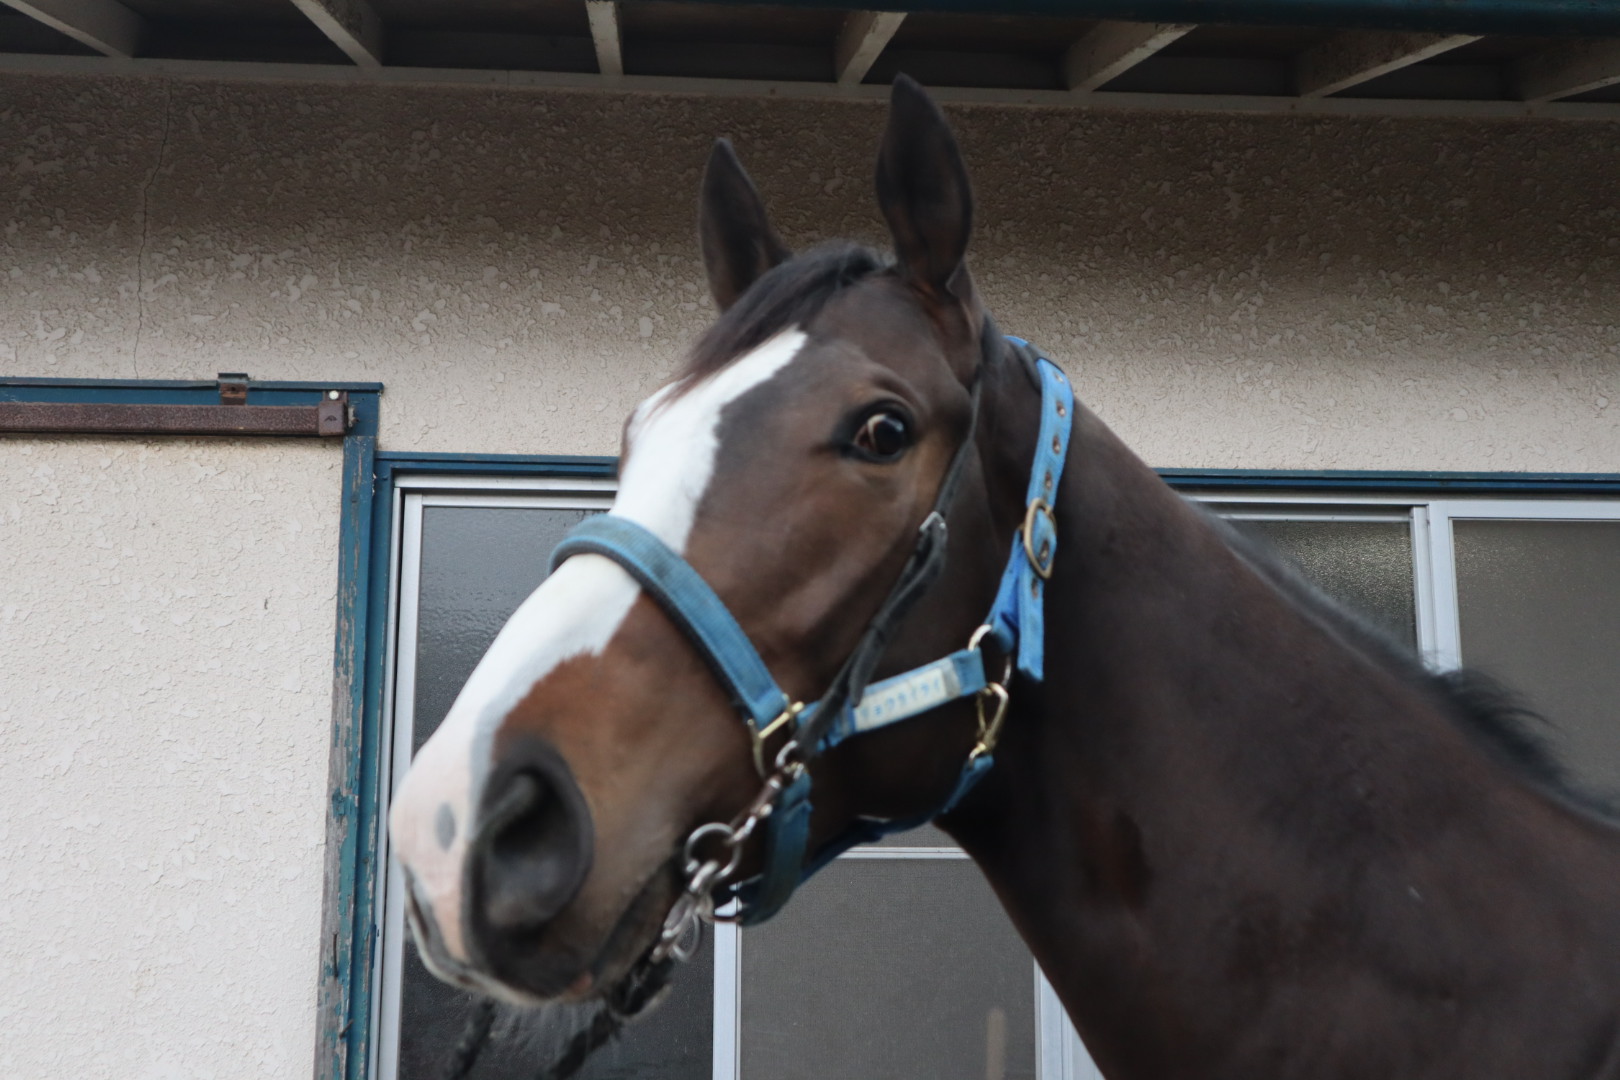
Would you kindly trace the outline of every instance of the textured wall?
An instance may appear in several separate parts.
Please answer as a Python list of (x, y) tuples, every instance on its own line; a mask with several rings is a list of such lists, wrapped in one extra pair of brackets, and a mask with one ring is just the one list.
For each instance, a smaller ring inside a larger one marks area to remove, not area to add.
[[(259, 378), (383, 380), (382, 446), (402, 450), (612, 453), (622, 415), (666, 374), (710, 315), (691, 226), (697, 176), (714, 134), (733, 136), (793, 244), (841, 235), (879, 241), (869, 168), (884, 113), (876, 105), (0, 75), (0, 375), (194, 377), (241, 369)], [(1616, 125), (1081, 113), (965, 108), (952, 112), (981, 191), (975, 272), (1004, 326), (1038, 340), (1074, 372), (1083, 395), (1156, 465), (1229, 467), (1613, 470), (1620, 461), (1620, 137)], [(0, 1076), (298, 1076), (307, 1074), (312, 1036), (338, 502), (337, 448), (279, 443), (0, 440), (0, 1032)]]
[(320, 911), (341, 450), (333, 445), (175, 440), (0, 440), (0, 873), (0, 1078), (307, 1077), (312, 1054)]
[[(677, 362), (682, 347), (709, 317), (691, 228), (696, 178), (714, 134), (732, 135), (794, 244), (837, 235), (879, 239), (869, 168), (883, 112), (875, 105), (599, 96), (513, 91), (87, 80), (7, 75), (0, 89), (0, 276), (0, 373), (179, 376), (245, 369), (257, 377), (383, 379), (383, 445), (461, 451), (612, 452), (621, 416)], [(1044, 112), (976, 107), (953, 112), (981, 195), (974, 266), (1003, 325), (1038, 340), (1072, 368), (1084, 396), (1155, 464), (1168, 466), (1604, 470), (1620, 461), (1620, 188), (1620, 132), (1614, 124)]]

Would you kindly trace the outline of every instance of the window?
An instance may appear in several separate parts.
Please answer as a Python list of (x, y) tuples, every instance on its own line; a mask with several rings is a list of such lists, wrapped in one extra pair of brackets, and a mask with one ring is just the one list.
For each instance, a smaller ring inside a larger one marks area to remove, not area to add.
[(1259, 505), (1239, 495), (1208, 500), (1243, 529), (1263, 534), (1320, 587), (1398, 639), (1414, 644), (1435, 668), (1475, 667), (1499, 679), (1550, 721), (1547, 733), (1577, 782), (1600, 795), (1620, 794), (1620, 727), (1614, 706), (1620, 693), (1620, 537), (1620, 503), (1609, 501), (1503, 499), (1437, 499), (1422, 501), (1364, 498), (1329, 504), (1303, 499), (1275, 499)]
[(1454, 582), (1452, 594), (1437, 587), (1437, 606), (1445, 615), (1436, 631), (1452, 658), (1495, 674), (1522, 693), (1553, 722), (1552, 735), (1561, 757), (1577, 781), (1602, 796), (1620, 794), (1620, 725), (1616, 721), (1620, 687), (1620, 505), (1558, 502), (1459, 502), (1437, 506), (1431, 518), (1438, 583)]
[[(776, 919), (758, 928), (715, 927), (663, 1006), (593, 1058), (581, 1075), (592, 1080), (805, 1080), (815, 1078), (1091, 1080), (1099, 1075), (979, 872), (942, 832), (925, 828), (847, 853), (813, 880)], [(1268, 495), (1237, 490), (1200, 496), (1239, 528), (1274, 545), (1320, 587), (1441, 665), (1465, 660), (1504, 676), (1565, 725), (1567, 744), (1589, 782), (1620, 788), (1620, 730), (1608, 705), (1620, 695), (1620, 503)], [(394, 488), (393, 638), (383, 706), (396, 775), (448, 711), (457, 692), (506, 618), (543, 578), (552, 548), (575, 522), (608, 506), (613, 486), (605, 479), (526, 476), (397, 476)], [(427, 975), (403, 932), (397, 883), (391, 881), (381, 906), (374, 1074), (381, 1080), (437, 1080), (462, 1029), (471, 998)], [(522, 1033), (497, 1030), (472, 1076), (489, 1080), (531, 1076), (534, 1054)]]

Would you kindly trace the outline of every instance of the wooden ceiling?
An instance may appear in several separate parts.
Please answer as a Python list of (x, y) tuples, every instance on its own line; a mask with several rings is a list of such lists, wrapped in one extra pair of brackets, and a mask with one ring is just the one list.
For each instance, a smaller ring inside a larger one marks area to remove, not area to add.
[[(1604, 106), (1565, 113), (1620, 118), (1620, 38), (1549, 37), (1293, 25), (1221, 25), (1125, 21), (1072, 14), (989, 14), (950, 11), (884, 12), (827, 7), (797, 0), (789, 6), (656, 0), (0, 0), (0, 70), (185, 71), (188, 63), (228, 77), (236, 64), (245, 77), (330, 75), (339, 70), (393, 81), (480, 80), (477, 73), (503, 73), (506, 81), (537, 85), (725, 93), (730, 90), (864, 97), (902, 71), (964, 99), (1083, 105), (1131, 99), (1259, 105), (1285, 109), (1325, 102), (1418, 102), (1429, 112), (1469, 106), (1556, 102)], [(1080, 12), (1097, 10), (1085, 0), (1045, 6)]]

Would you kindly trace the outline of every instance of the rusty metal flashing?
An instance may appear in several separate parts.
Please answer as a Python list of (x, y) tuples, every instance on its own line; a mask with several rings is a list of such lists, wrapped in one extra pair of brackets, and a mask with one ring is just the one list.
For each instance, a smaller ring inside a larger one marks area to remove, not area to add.
[(0, 379), (0, 434), (190, 435), (343, 438), (356, 422), (348, 392), (381, 389), (370, 386), (323, 387), (309, 384), (255, 383), (244, 373), (223, 373), (213, 382), (116, 383), (86, 380)]
[(342, 406), (330, 409), (325, 405), (207, 405), (86, 404), (0, 402), (0, 434), (35, 433), (150, 435), (207, 435), (343, 437), (349, 424), (345, 400)]

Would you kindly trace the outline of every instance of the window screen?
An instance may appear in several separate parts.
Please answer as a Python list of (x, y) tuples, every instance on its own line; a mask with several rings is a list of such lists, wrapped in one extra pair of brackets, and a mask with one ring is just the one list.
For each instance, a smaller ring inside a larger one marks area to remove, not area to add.
[(964, 859), (864, 858), (837, 860), (810, 882), (774, 920), (742, 934), (742, 1077), (751, 1080), (1035, 1080), (1034, 969), (1032, 959), (976, 865)]
[(1232, 523), (1242, 531), (1261, 538), (1297, 568), (1305, 578), (1329, 596), (1353, 610), (1396, 641), (1416, 650), (1417, 640), (1411, 530), (1407, 521), (1239, 520)]
[(1560, 756), (1579, 780), (1600, 793), (1620, 793), (1620, 641), (1620, 521), (1569, 521), (1457, 520), (1454, 525), (1462, 662), (1493, 674), (1523, 694), (1530, 705), (1547, 716)]

